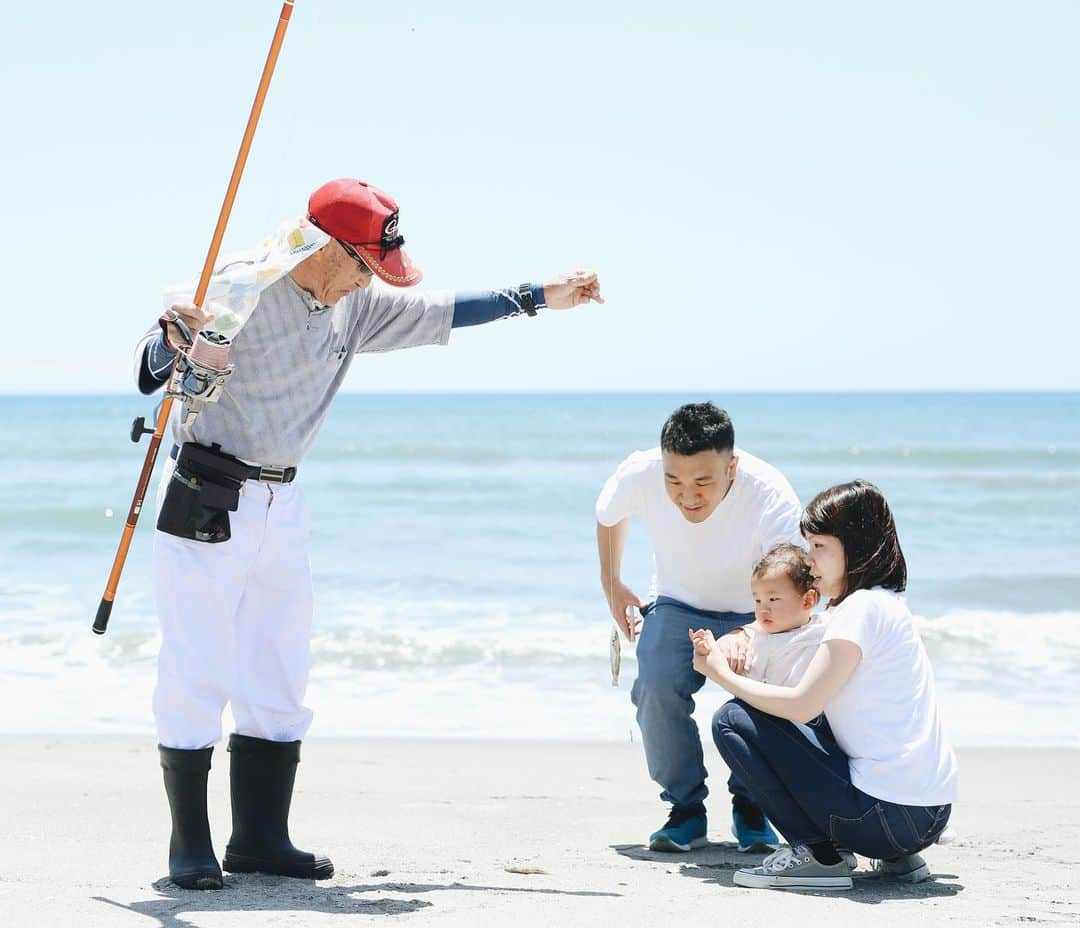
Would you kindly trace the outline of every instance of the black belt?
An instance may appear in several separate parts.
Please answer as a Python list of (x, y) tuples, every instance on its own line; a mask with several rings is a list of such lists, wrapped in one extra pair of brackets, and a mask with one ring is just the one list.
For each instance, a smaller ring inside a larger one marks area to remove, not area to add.
[[(267, 467), (247, 464), (229, 456), (229, 470), (243, 479), (275, 484), (289, 484), (294, 480), (297, 474), (297, 468), (293, 466), (287, 467)], [(174, 443), (170, 453), (171, 459), (176, 460), (180, 451), (180, 446)], [(195, 444), (188, 446), (215, 453), (210, 449), (206, 449), (202, 446)]]

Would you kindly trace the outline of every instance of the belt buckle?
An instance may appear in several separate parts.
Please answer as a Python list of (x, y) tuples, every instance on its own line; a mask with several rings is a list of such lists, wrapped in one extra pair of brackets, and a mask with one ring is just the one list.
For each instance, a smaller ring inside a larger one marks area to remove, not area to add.
[(286, 468), (280, 467), (261, 467), (258, 478), (260, 482), (285, 484)]

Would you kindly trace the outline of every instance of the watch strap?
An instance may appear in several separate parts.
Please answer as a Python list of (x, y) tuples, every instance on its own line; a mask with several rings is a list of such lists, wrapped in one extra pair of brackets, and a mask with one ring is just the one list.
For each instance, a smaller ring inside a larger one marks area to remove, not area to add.
[(518, 286), (517, 290), (522, 310), (529, 316), (536, 316), (538, 308), (534, 296), (532, 283), (523, 283)]

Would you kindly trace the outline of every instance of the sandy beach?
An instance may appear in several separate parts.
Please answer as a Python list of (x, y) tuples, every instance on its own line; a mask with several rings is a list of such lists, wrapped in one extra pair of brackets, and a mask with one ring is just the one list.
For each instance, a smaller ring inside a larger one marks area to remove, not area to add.
[[(292, 819), (296, 844), (330, 853), (338, 870), (332, 881), (316, 883), (263, 876), (227, 876), (224, 891), (198, 893), (179, 890), (165, 878), (168, 814), (151, 739), (4, 737), (3, 809), (0, 848), (0, 924), (18, 926), (331, 926), (366, 917), (398, 916), (408, 925), (704, 925), (775, 926), (808, 923), (898, 925), (1080, 924), (1080, 799), (1069, 785), (1080, 779), (1080, 752), (1063, 750), (961, 750), (962, 799), (953, 816), (959, 840), (926, 852), (935, 879), (912, 887), (870, 878), (862, 861), (854, 892), (837, 895), (750, 890), (732, 886), (731, 872), (748, 861), (729, 842), (725, 797), (714, 797), (710, 847), (680, 856), (649, 853), (641, 844), (663, 816), (637, 744), (520, 741), (312, 739), (305, 743)], [(229, 832), (226, 754), (218, 748), (211, 777), (211, 821), (219, 857)], [(722, 764), (712, 758), (713, 781), (721, 783)]]

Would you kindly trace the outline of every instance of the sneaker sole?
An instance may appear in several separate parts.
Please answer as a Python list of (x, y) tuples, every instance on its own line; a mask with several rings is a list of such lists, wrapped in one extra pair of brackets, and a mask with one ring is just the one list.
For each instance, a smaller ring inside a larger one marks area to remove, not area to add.
[(928, 865), (925, 865), (909, 872), (901, 874), (884, 874), (885, 878), (890, 878), (900, 882), (911, 883), (917, 883), (922, 882), (930, 878), (931, 872)]
[(733, 884), (749, 888), (759, 888), (782, 889), (790, 888), (815, 889), (827, 891), (838, 891), (849, 890), (853, 888), (853, 880), (849, 877), (780, 877), (754, 874), (741, 871), (736, 871), (733, 876)]
[[(767, 854), (779, 849), (779, 843), (774, 844), (761, 841), (744, 846), (740, 843), (737, 844), (737, 850), (741, 853), (758, 853)], [(738, 843), (738, 836), (733, 826), (732, 833)]]
[(683, 845), (676, 842), (668, 838), (660, 838), (649, 843), (649, 851), (660, 852), (687, 852), (693, 849), (704, 847), (708, 845), (708, 840), (705, 836), (692, 840), (689, 844)]
[(738, 845), (737, 850), (741, 853), (767, 854), (779, 849), (779, 844), (771, 844), (762, 842), (758, 842), (753, 844), (744, 846)]

